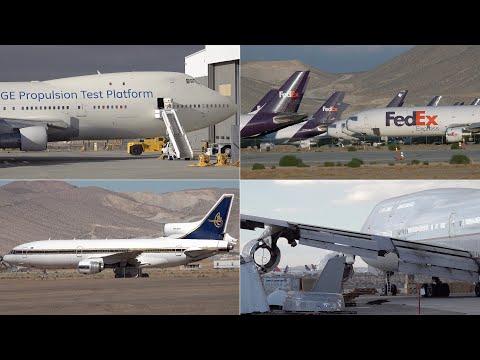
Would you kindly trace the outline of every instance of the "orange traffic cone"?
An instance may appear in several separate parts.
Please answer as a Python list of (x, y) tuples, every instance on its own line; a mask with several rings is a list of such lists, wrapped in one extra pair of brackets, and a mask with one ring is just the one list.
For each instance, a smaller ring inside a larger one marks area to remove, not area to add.
[(398, 151), (398, 147), (396, 147), (395, 150), (395, 156), (396, 160), (400, 160), (400, 159)]

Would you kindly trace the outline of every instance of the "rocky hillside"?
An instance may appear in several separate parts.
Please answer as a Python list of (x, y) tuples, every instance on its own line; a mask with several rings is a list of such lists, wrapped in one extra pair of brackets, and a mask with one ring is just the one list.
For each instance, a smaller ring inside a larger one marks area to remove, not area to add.
[(467, 103), (480, 96), (480, 46), (476, 45), (424, 45), (417, 46), (370, 71), (358, 73), (329, 74), (309, 66), (297, 60), (258, 62), (253, 61), (242, 64), (241, 74), (242, 78), (242, 113), (248, 112), (269, 89), (282, 83), (296, 70), (311, 70), (310, 79), (305, 96), (299, 111), (314, 113), (334, 91), (346, 91), (345, 103), (350, 105), (343, 114), (347, 116), (362, 109), (385, 106), (400, 89), (409, 89), (404, 106), (413, 105), (424, 105), (436, 95), (444, 95), (439, 105), (449, 105), (458, 99)]

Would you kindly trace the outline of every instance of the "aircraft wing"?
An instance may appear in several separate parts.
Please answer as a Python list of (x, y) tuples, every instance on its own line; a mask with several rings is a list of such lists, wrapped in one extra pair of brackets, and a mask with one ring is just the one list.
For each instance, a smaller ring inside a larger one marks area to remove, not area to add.
[(47, 128), (60, 129), (62, 130), (71, 127), (68, 123), (61, 119), (48, 118), (30, 119), (0, 118), (0, 133), (10, 132), (14, 129), (18, 129), (26, 127), (42, 125), (49, 127)]
[(192, 247), (185, 250), (184, 253), (187, 257), (193, 258), (204, 258), (206, 255), (209, 256), (214, 253), (218, 250), (213, 248), (205, 249), (198, 247)]
[(144, 251), (138, 250), (140, 251), (135, 251), (123, 252), (115, 253), (111, 255), (104, 256), (102, 257), (105, 264), (114, 264), (122, 262), (126, 262), (132, 265), (139, 266), (140, 262), (136, 258)]
[(276, 124), (281, 124), (295, 121), (296, 122), (300, 122), (305, 120), (308, 118), (308, 114), (302, 114), (292, 113), (286, 114), (288, 113), (285, 114), (277, 115), (273, 117), (273, 122)]
[(463, 127), (467, 130), (475, 133), (478, 132), (480, 132), (480, 123), (476, 122), (478, 123), (466, 123), (452, 124), (447, 127), (451, 128), (458, 127)]
[(280, 237), (286, 238), (291, 246), (295, 246), (297, 241), (303, 245), (315, 247), (363, 257), (376, 259), (390, 253), (397, 254), (399, 261), (399, 271), (408, 274), (422, 274), (478, 283), (480, 272), (480, 258), (468, 251), (436, 245), (414, 242), (376, 235), (328, 228), (248, 215), (241, 214), (241, 228), (251, 230), (258, 228), (266, 228), (265, 232), (257, 241), (264, 241), (270, 237), (272, 245), (276, 247), (276, 240)]

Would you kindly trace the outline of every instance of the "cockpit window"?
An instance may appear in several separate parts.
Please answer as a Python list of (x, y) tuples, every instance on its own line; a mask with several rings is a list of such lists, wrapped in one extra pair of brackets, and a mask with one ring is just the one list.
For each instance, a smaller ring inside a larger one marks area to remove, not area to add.
[(332, 128), (336, 128), (336, 124), (332, 124), (328, 127)]
[(342, 123), (341, 126), (343, 128), (345, 128), (346, 124), (347, 123)]
[(347, 120), (356, 121), (358, 120), (358, 117), (356, 116), (352, 116), (354, 117), (351, 117)]
[(187, 84), (193, 83), (197, 83), (198, 84), (197, 80), (193, 78), (187, 78), (186, 81)]

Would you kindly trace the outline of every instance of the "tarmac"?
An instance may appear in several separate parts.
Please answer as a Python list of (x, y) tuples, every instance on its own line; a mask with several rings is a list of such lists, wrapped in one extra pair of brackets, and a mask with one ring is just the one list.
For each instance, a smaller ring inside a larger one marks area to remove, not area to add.
[(231, 166), (217, 167), (213, 166), (203, 167), (193, 167), (188, 165), (196, 164), (199, 160), (175, 160), (171, 161), (158, 159), (161, 153), (145, 153), (139, 156), (132, 156), (125, 151), (116, 150), (112, 151), (86, 152), (70, 151), (54, 151), (34, 152), (6, 151), (0, 152), (0, 179), (140, 179), (239, 179), (239, 167)]
[[(384, 151), (383, 149), (376, 151), (363, 151), (361, 150), (349, 152), (345, 151), (313, 151), (285, 152), (243, 152), (241, 156), (241, 166), (247, 168), (251, 168), (254, 163), (259, 163), (268, 166), (278, 166), (280, 158), (286, 155), (293, 155), (303, 160), (303, 162), (309, 165), (322, 165), (326, 162), (340, 162), (344, 163), (348, 162), (353, 158), (360, 158), (367, 164), (374, 162), (381, 164), (385, 164), (395, 162), (395, 151)], [(433, 162), (449, 162), (452, 155), (461, 154), (468, 156), (473, 162), (480, 162), (480, 148), (472, 147), (460, 150), (445, 149), (445, 148), (433, 150), (411, 150), (406, 146), (401, 149), (403, 151), (405, 158), (404, 162), (409, 162), (415, 160)]]
[[(446, 298), (426, 298), (420, 297), (420, 312), (418, 304), (418, 295), (412, 295), (382, 296), (363, 295), (355, 299), (357, 305), (353, 307), (345, 307), (348, 312), (356, 313), (356, 315), (480, 315), (480, 298), (473, 294), (452, 294)], [(380, 304), (374, 304), (377, 299)]]
[(143, 315), (239, 315), (239, 288), (238, 277), (199, 277), (193, 274), (189, 277), (173, 278), (160, 278), (94, 279), (90, 278), (45, 280), (33, 279), (0, 279), (0, 315)]

